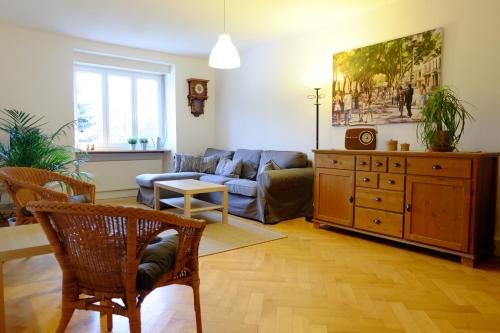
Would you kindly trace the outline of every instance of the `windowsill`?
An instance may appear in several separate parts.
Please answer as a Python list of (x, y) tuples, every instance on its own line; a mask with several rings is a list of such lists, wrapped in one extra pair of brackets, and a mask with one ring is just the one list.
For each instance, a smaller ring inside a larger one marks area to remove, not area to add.
[(162, 160), (169, 159), (170, 153), (171, 151), (168, 149), (164, 149), (158, 150), (154, 149), (148, 150), (129, 150), (125, 149), (113, 148), (106, 149), (102, 148), (98, 150), (83, 151), (88, 154), (86, 154), (88, 163), (89, 162), (120, 161), (135, 160)]
[(171, 151), (168, 149), (164, 149), (158, 150), (154, 149), (148, 150), (136, 150), (116, 149), (110, 149), (108, 150), (104, 149), (101, 149), (97, 150), (93, 150), (83, 151), (89, 154), (134, 154), (155, 153), (163, 153)]

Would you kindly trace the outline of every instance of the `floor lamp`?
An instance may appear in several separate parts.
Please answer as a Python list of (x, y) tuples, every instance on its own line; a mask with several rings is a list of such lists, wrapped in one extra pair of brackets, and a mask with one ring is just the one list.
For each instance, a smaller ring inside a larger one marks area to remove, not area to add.
[(319, 100), (325, 97), (325, 95), (319, 93), (321, 89), (322, 88), (313, 88), (315, 92), (313, 95), (308, 95), (308, 99), (315, 99), (315, 103), (312, 105), (315, 105), (316, 109), (316, 149), (319, 149), (319, 109), (320, 105)]

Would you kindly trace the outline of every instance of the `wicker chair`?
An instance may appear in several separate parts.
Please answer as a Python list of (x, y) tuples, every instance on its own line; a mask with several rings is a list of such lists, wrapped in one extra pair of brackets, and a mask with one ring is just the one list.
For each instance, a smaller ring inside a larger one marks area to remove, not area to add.
[[(197, 331), (202, 332), (200, 306), (198, 261), (198, 246), (205, 226), (205, 222), (162, 212), (134, 208), (41, 201), (32, 201), (27, 206), (42, 226), (52, 246), (63, 273), (62, 298), (62, 316), (56, 332), (64, 332), (75, 309), (92, 310), (107, 314), (108, 331), (112, 329), (112, 314), (129, 317), (130, 333), (141, 332), (140, 313), (140, 306), (146, 296), (155, 288), (173, 284), (181, 284), (189, 286), (193, 289)], [(174, 254), (175, 260), (170, 268), (157, 279), (149, 290), (139, 288), (139, 265), (143, 265), (143, 257), (152, 240), (160, 233), (171, 228), (178, 232), (178, 244)], [(121, 299), (124, 305), (117, 303), (111, 299)]]
[[(95, 203), (95, 185), (75, 179), (53, 172), (47, 170), (23, 167), (4, 167), (0, 169), (0, 179), (4, 184), (6, 190), (12, 198), (16, 206), (16, 225), (35, 223), (36, 221), (30, 212), (26, 210), (26, 203), (35, 200), (45, 200), (66, 202), (70, 201), (72, 197), (84, 196), (88, 202)], [(52, 182), (59, 182), (67, 191), (67, 193), (58, 192), (42, 186)]]

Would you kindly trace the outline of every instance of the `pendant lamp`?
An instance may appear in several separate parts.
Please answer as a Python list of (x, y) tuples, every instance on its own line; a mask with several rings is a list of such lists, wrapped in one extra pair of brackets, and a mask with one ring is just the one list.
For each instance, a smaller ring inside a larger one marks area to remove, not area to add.
[(222, 69), (229, 69), (236, 68), (240, 67), (240, 58), (237, 50), (233, 43), (232, 43), (230, 35), (226, 34), (226, 9), (225, 0), (224, 1), (224, 33), (219, 36), (217, 42), (211, 51), (209, 59), (209, 66), (213, 68)]

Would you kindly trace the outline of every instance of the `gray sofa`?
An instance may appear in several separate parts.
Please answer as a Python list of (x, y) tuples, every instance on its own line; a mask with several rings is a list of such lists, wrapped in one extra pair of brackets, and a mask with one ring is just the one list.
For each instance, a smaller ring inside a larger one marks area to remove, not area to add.
[[(154, 204), (154, 194), (153, 185), (155, 181), (186, 179), (193, 179), (220, 184), (225, 184), (228, 188), (228, 205), (229, 213), (271, 224), (285, 220), (300, 217), (311, 217), (313, 201), (313, 183), (314, 173), (306, 154), (300, 152), (288, 151), (254, 150), (241, 149), (231, 151), (208, 148), (205, 153), (205, 157), (216, 155), (220, 158), (225, 157), (243, 161), (241, 176), (248, 176), (253, 178), (229, 178), (219, 175), (196, 172), (177, 172), (157, 174), (143, 174), (136, 177), (136, 181), (139, 186), (137, 201), (152, 207)], [(222, 198), (220, 193), (207, 193), (196, 196), (200, 199), (219, 204)], [(281, 169), (275, 170), (262, 171), (264, 165), (271, 160)], [(161, 198), (178, 197), (178, 193), (163, 190), (160, 194)], [(248, 170), (257, 166), (260, 172), (256, 175)]]

